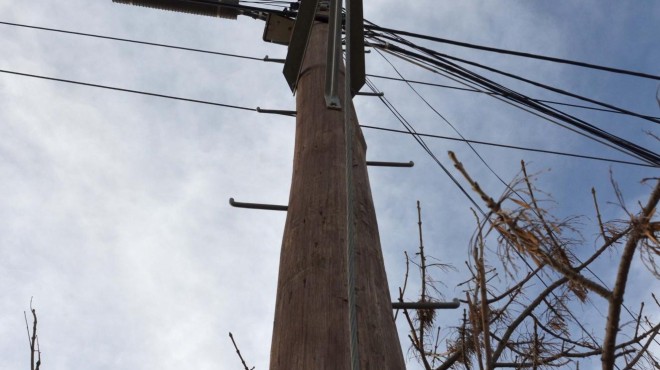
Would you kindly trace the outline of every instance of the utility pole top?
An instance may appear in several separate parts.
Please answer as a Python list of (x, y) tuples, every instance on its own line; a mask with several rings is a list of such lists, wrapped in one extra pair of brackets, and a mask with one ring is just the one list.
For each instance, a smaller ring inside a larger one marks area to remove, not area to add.
[[(301, 0), (297, 17), (292, 32), (283, 73), (292, 91), (296, 92), (303, 61), (309, 42), (312, 25), (317, 18), (325, 18), (331, 27), (328, 39), (328, 65), (327, 79), (329, 83), (337, 80), (341, 50), (341, 34), (342, 24), (346, 29), (350, 26), (351, 32), (347, 36), (351, 40), (346, 44), (351, 46), (346, 54), (350, 61), (346, 64), (351, 66), (351, 79), (350, 90), (354, 96), (364, 85), (366, 78), (365, 74), (363, 14), (362, 0), (355, 0), (347, 1), (346, 13), (350, 15), (350, 25), (346, 24), (344, 16), (341, 11), (342, 0)], [(326, 90), (330, 91), (333, 96), (335, 88), (326, 86)], [(318, 17), (320, 13), (324, 13), (322, 17)]]

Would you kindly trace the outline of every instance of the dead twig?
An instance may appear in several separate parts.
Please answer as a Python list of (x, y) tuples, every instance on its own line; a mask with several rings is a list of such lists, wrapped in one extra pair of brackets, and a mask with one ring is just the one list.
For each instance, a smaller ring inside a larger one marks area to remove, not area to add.
[[(31, 354), (30, 365), (30, 370), (39, 370), (41, 363), (41, 354), (37, 332), (37, 325), (38, 321), (37, 319), (36, 310), (32, 306), (33, 297), (31, 297), (30, 304), (30, 310), (32, 314), (33, 318), (33, 322), (32, 333), (30, 331), (27, 319), (27, 315), (24, 310), (24, 315), (28, 337), (29, 345)], [(37, 356), (35, 364), (35, 352)]]
[(231, 332), (229, 332), (229, 336), (232, 342), (237, 354), (241, 361), (243, 365), (245, 370), (251, 370), (255, 369), (255, 367), (249, 368), (242, 356), (238, 347), (235, 341)]

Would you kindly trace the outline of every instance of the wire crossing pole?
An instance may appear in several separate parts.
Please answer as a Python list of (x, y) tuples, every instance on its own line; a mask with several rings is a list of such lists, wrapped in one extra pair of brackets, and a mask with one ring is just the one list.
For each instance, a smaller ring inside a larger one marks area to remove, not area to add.
[(345, 100), (343, 76), (338, 76), (338, 90), (342, 102), (346, 101), (341, 110), (327, 108), (325, 96), (325, 79), (328, 24), (314, 22), (297, 84), (297, 110), (295, 147), (291, 190), (281, 252), (270, 363), (270, 370), (347, 370), (352, 368), (350, 339), (347, 262), (347, 224), (348, 210), (346, 137), (344, 126), (344, 115), (347, 109), (352, 132), (352, 185), (354, 218), (357, 339), (356, 348), (359, 355), (359, 369), (364, 370), (403, 370), (405, 365), (392, 313), (392, 307), (381, 250), (376, 219), (366, 167), (366, 145), (357, 121), (350, 97)]

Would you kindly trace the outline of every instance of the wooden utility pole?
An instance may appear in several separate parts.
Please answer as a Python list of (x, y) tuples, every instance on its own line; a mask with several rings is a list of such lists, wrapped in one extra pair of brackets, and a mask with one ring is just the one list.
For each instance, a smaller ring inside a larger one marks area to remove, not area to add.
[[(392, 305), (384, 265), (366, 165), (366, 147), (351, 100), (344, 100), (344, 80), (333, 67), (330, 82), (338, 80), (327, 97), (326, 73), (328, 58), (328, 22), (314, 22), (317, 1), (306, 0), (300, 7), (304, 20), (296, 39), (297, 44), (289, 49), (293, 64), (285, 65), (285, 75), (292, 89), (297, 91), (296, 137), (291, 190), (281, 252), (270, 364), (270, 370), (404, 370), (405, 365), (392, 313)], [(114, 2), (217, 17), (235, 19), (239, 13), (261, 18), (260, 9), (239, 5), (239, 0), (112, 0)], [(364, 82), (364, 70), (361, 1), (347, 2), (347, 44), (359, 43), (349, 60), (361, 70), (350, 79), (352, 89), (357, 91)], [(332, 2), (335, 15), (326, 18), (336, 20), (334, 67), (340, 64), (341, 3)], [(347, 167), (346, 152), (352, 149), (352, 167)], [(349, 325), (349, 312), (355, 313), (355, 325)], [(349, 269), (356, 286), (349, 290)], [(346, 121), (353, 127), (352, 134), (345, 134)], [(353, 219), (353, 232), (347, 231), (348, 219)], [(328, 101), (332, 101), (334, 109), (328, 108)], [(262, 206), (253, 208), (284, 209)], [(353, 235), (349, 244), (346, 235)]]
[[(347, 210), (344, 112), (327, 108), (324, 96), (328, 24), (314, 22), (298, 81), (296, 101), (297, 105), (296, 132), (292, 182), (280, 259), (278, 284), (270, 363), (270, 370), (347, 370), (351, 368), (347, 267), (346, 228)], [(354, 110), (350, 105), (352, 124), (354, 128), (353, 155), (353, 181), (356, 240), (355, 274), (357, 301), (357, 349), (360, 359), (360, 370), (406, 369), (393, 317), (390, 297), (366, 166), (366, 144), (360, 130)], [(339, 92), (345, 91), (341, 80)]]

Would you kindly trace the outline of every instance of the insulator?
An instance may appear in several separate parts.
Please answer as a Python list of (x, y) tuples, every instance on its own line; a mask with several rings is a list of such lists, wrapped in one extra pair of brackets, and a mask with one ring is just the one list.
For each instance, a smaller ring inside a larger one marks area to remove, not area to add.
[[(239, 0), (210, 0), (209, 3), (196, 3), (178, 0), (113, 0), (113, 2), (117, 3), (140, 6), (159, 9), (192, 14), (209, 16), (230, 19), (236, 19), (239, 13), (237, 8), (223, 6), (221, 4), (238, 5)], [(217, 2), (218, 5), (210, 4), (212, 2)]]

